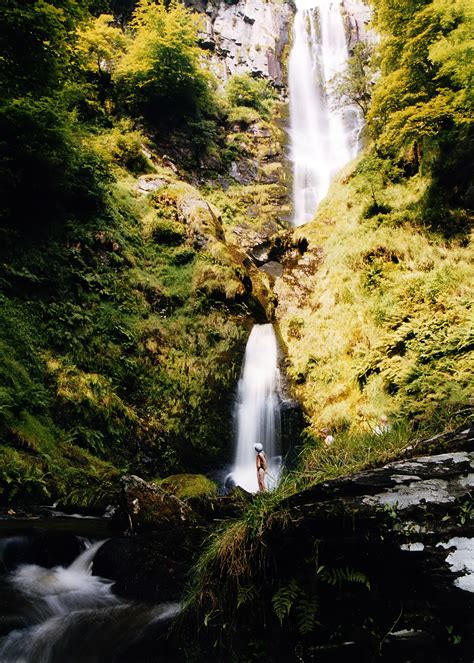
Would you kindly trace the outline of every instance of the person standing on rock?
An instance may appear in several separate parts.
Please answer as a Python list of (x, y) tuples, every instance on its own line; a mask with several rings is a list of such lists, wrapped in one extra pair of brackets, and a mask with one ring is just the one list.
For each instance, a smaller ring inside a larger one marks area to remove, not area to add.
[(257, 442), (254, 447), (257, 453), (256, 458), (257, 479), (259, 492), (266, 492), (267, 489), (265, 483), (265, 476), (267, 469), (267, 462), (265, 454), (263, 450), (263, 445)]

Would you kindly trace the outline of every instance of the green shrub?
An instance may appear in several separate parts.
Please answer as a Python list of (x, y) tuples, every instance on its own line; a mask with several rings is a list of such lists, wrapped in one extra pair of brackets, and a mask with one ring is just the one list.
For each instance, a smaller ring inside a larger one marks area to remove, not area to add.
[[(160, 219), (155, 224), (152, 231), (152, 236), (155, 241), (160, 244), (164, 244), (170, 246), (178, 246), (184, 242), (186, 238), (185, 228), (180, 223), (165, 219)], [(183, 264), (182, 262), (177, 264)]]
[(173, 252), (171, 256), (171, 261), (173, 265), (183, 265), (187, 264), (191, 262), (195, 259), (196, 255), (196, 251), (189, 247), (183, 246), (185, 247), (177, 247)]
[(229, 111), (228, 116), (228, 121), (233, 124), (237, 124), (241, 125), (245, 128), (256, 122), (260, 119), (260, 115), (258, 111), (254, 108), (246, 106), (236, 106)]
[(240, 74), (231, 77), (226, 86), (226, 95), (229, 103), (235, 107), (247, 107), (252, 109), (265, 116), (269, 113), (269, 103), (273, 96), (272, 90), (267, 82), (259, 79), (256, 79), (247, 74)]
[(112, 179), (104, 160), (82, 146), (77, 128), (73, 124), (71, 119), (58, 105), (58, 100), (44, 98), (37, 101), (27, 98), (4, 102), (0, 107), (0, 198), (2, 202), (0, 222), (18, 226), (37, 227), (68, 215), (79, 217), (93, 213), (102, 208), (106, 194), (106, 184)]
[(367, 219), (379, 215), (383, 215), (391, 213), (392, 208), (388, 205), (384, 203), (380, 203), (375, 200), (372, 200), (363, 208), (361, 216)]

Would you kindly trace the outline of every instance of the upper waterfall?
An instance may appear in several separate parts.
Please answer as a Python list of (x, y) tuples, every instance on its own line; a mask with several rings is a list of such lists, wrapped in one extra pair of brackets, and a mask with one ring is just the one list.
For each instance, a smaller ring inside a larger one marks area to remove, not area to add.
[(293, 225), (300, 225), (312, 219), (319, 203), (327, 193), (332, 178), (339, 169), (356, 155), (363, 121), (356, 108), (348, 108), (343, 110), (335, 108), (330, 82), (334, 75), (342, 71), (349, 55), (342, 14), (338, 0), (296, 0), (297, 12), (295, 16), (293, 42), (289, 60), (290, 130), (290, 158), (293, 164), (293, 200), (294, 210)]
[(269, 465), (266, 479), (267, 487), (271, 487), (276, 483), (280, 470), (280, 403), (278, 394), (280, 375), (278, 367), (278, 345), (272, 324), (254, 325), (248, 340), (238, 390), (234, 414), (235, 418), (236, 438), (235, 458), (231, 476), (234, 483), (251, 492), (257, 492), (256, 453), (253, 445), (261, 442)]

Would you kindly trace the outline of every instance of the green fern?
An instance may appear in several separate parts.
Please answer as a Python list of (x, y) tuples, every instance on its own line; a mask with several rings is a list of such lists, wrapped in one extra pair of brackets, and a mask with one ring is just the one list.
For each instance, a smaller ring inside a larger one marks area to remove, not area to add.
[(299, 600), (296, 606), (295, 610), (297, 617), (298, 628), (301, 634), (304, 635), (314, 631), (315, 627), (321, 623), (317, 619), (317, 615), (319, 611), (319, 602), (317, 597), (313, 595), (313, 596), (304, 593)]
[(362, 573), (348, 567), (342, 568), (333, 568), (329, 569), (324, 566), (319, 566), (317, 572), (318, 576), (329, 585), (341, 587), (345, 583), (363, 584), (370, 591), (370, 582), (365, 574)]
[(237, 609), (244, 605), (254, 600), (257, 596), (257, 592), (255, 587), (256, 586), (252, 585), (248, 587), (239, 587), (237, 595)]
[(293, 578), (289, 583), (281, 587), (275, 594), (272, 599), (272, 604), (276, 615), (282, 625), (284, 618), (288, 616), (292, 607), (301, 591), (296, 581)]

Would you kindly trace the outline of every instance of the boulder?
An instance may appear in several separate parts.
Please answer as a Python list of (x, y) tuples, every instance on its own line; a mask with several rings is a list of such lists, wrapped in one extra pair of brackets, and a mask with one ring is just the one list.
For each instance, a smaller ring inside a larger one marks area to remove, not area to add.
[(160, 531), (150, 531), (133, 536), (127, 535), (111, 538), (98, 550), (93, 563), (93, 574), (114, 581), (114, 593), (128, 600), (157, 603), (181, 600), (186, 578), (198, 550), (208, 532), (204, 528), (181, 526), (179, 528), (171, 526), (162, 526)]
[(138, 178), (137, 185), (138, 192), (144, 194), (154, 193), (155, 192), (167, 185), (167, 181), (162, 178), (154, 176), (146, 175)]
[(121, 478), (122, 492), (122, 501), (121, 510), (129, 524), (129, 529), (133, 532), (155, 529), (164, 525), (179, 527), (196, 523), (196, 516), (186, 503), (181, 500), (156, 484), (147, 482), (135, 475), (127, 475)]
[(259, 269), (270, 276), (277, 278), (281, 277), (283, 273), (283, 269), (281, 265), (275, 261), (269, 261), (261, 266)]

